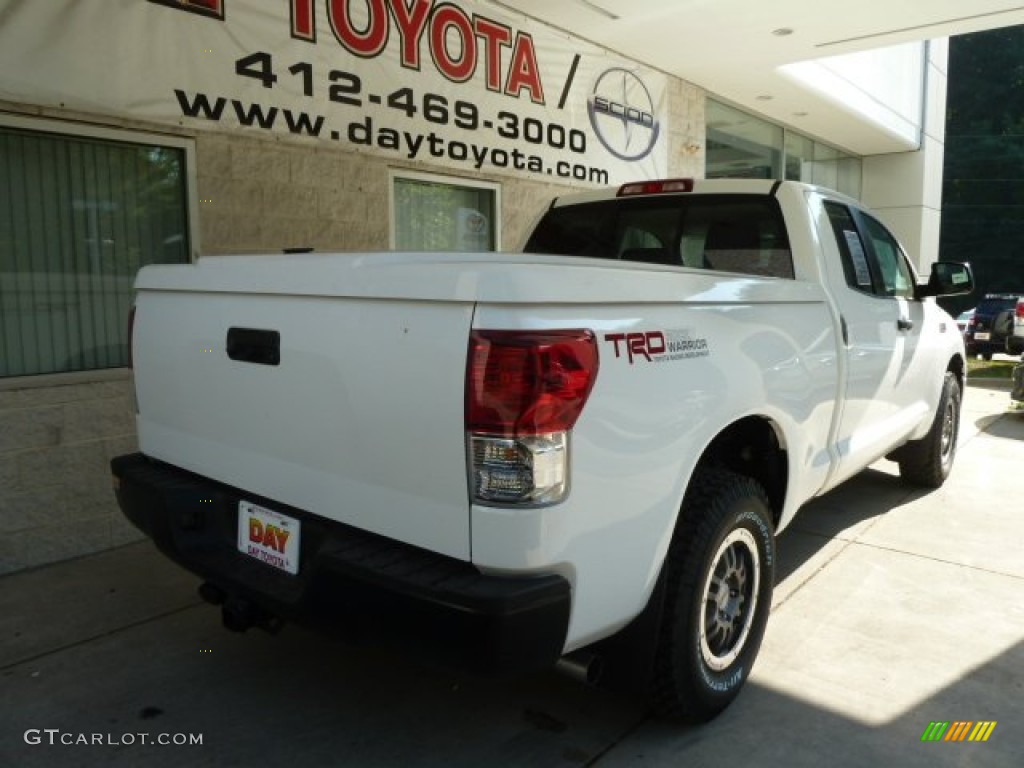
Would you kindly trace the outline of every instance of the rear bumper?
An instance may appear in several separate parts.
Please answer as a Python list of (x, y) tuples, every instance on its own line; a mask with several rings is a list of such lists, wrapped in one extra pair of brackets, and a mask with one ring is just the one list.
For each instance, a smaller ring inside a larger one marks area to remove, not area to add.
[[(562, 576), (500, 577), (484, 575), (468, 563), (413, 547), (264, 499), (135, 453), (111, 461), (118, 503), (128, 519), (151, 538), (161, 551), (235, 601), (245, 601), (272, 615), (344, 637), (401, 647), (445, 664), (485, 674), (513, 672), (552, 665), (562, 655), (570, 614), (570, 586)], [(237, 504), (242, 498), (301, 520), (300, 574), (292, 576), (237, 551)]]
[(1000, 338), (996, 340), (978, 341), (965, 339), (965, 347), (966, 353), (970, 356), (994, 354), (1003, 354), (1006, 350), (1007, 338)]

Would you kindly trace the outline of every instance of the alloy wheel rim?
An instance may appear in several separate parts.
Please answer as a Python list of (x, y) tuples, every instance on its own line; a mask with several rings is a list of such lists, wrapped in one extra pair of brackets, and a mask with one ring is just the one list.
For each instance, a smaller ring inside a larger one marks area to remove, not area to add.
[(753, 624), (760, 588), (760, 559), (756, 542), (752, 534), (747, 529), (736, 529), (729, 534), (717, 550), (705, 581), (699, 619), (699, 638), (701, 654), (705, 664), (713, 670), (720, 671), (732, 664), (744, 649)]
[(940, 454), (941, 460), (944, 465), (949, 462), (952, 456), (955, 438), (956, 410), (951, 397), (945, 409), (942, 426), (940, 448)]

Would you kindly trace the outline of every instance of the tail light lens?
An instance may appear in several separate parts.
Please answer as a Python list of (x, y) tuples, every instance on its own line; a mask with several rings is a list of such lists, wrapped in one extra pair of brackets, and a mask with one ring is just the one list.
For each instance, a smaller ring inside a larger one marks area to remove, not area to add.
[(1015, 318), (1019, 321), (1024, 322), (1024, 300), (1018, 300), (1015, 307)]
[(467, 375), (466, 420), (473, 500), (492, 505), (548, 505), (563, 500), (568, 491), (569, 433), (580, 415), (592, 389), (598, 369), (597, 343), (593, 333), (587, 330), (562, 330), (554, 331), (477, 331), (471, 335)]

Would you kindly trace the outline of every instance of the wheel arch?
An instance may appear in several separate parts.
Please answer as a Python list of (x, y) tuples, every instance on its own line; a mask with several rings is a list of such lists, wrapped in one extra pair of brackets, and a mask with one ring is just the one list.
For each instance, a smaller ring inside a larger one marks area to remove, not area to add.
[(953, 373), (956, 377), (962, 393), (966, 384), (966, 366), (964, 358), (960, 354), (955, 354), (950, 360), (947, 366), (947, 371)]
[[(784, 433), (777, 422), (764, 415), (748, 415), (729, 424), (710, 439), (694, 466), (682, 490), (683, 494), (703, 469), (724, 469), (752, 478), (764, 488), (770, 504), (773, 525), (777, 528), (785, 505), (789, 478), (789, 459)], [(654, 642), (660, 633), (663, 619), (667, 557), (667, 550), (659, 565), (658, 575), (643, 611), (623, 629), (593, 646), (595, 652), (605, 660), (603, 684), (612, 689), (633, 693), (646, 693), (653, 679), (654, 667)], [(671, 537), (676, 537), (684, 524), (681, 497), (678, 512), (672, 523)]]
[(778, 525), (785, 505), (789, 476), (789, 457), (783, 433), (776, 422), (765, 416), (751, 415), (734, 422), (722, 430), (710, 441), (695, 465), (694, 474), (701, 469), (721, 468), (752, 478), (764, 487), (771, 505), (774, 525)]

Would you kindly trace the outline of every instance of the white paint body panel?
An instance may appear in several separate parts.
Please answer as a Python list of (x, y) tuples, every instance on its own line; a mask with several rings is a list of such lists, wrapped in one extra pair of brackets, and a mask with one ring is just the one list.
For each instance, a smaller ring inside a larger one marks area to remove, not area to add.
[[(567, 651), (614, 633), (642, 611), (658, 576), (687, 484), (702, 452), (722, 429), (749, 415), (770, 420), (788, 456), (789, 477), (779, 528), (786, 526), (801, 505), (907, 439), (925, 434), (937, 406), (944, 370), (963, 347), (954, 322), (930, 301), (909, 303), (921, 337), (898, 357), (878, 351), (870, 364), (851, 363), (850, 355), (873, 352), (841, 340), (842, 272), (826, 265), (839, 257), (816, 189), (787, 182), (777, 192), (790, 235), (795, 281), (577, 258), (515, 254), (328, 254), (205, 258), (195, 266), (147, 267), (139, 274), (134, 350), (141, 450), (148, 455), (282, 503), (460, 559), (491, 573), (561, 573), (571, 581), (573, 604)], [(571, 490), (566, 502), (542, 509), (501, 509), (469, 504), (463, 404), (469, 329), (589, 328), (599, 338), (600, 366), (594, 389), (571, 436)], [(682, 330), (707, 341), (709, 356), (659, 363), (617, 357), (606, 334)], [(224, 354), (225, 332), (232, 325), (281, 332), (281, 364), (275, 367), (233, 362)], [(698, 183), (696, 191), (770, 193), (765, 182)], [(890, 402), (878, 402), (882, 390), (901, 393)]]

